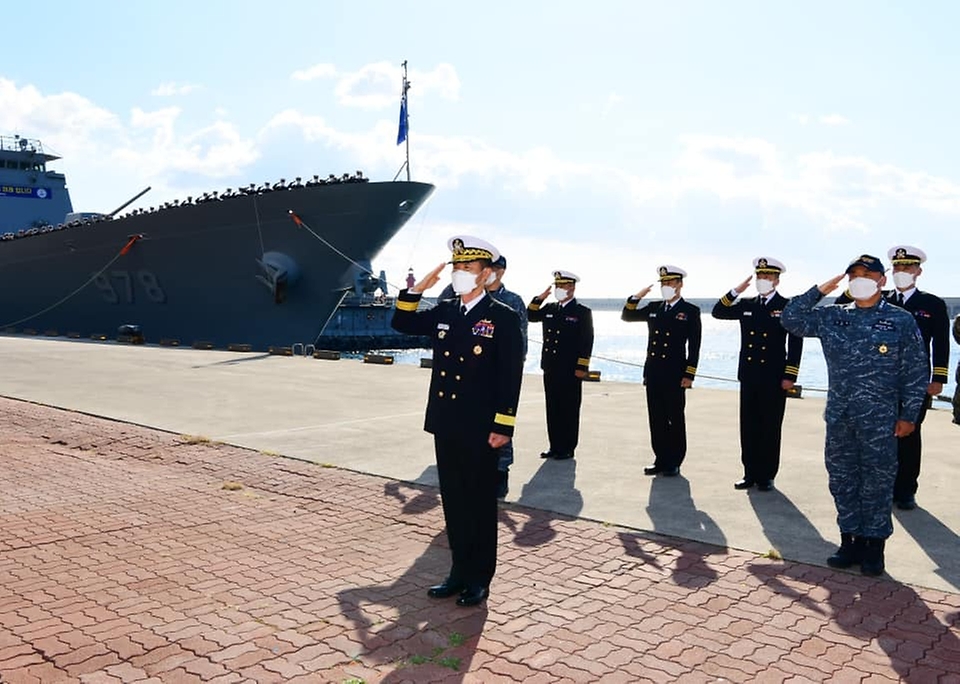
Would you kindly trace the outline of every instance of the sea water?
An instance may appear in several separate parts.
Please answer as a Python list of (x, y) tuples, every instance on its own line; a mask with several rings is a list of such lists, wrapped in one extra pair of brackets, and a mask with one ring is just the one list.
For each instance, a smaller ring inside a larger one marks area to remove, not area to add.
[[(601, 381), (642, 382), (642, 369), (646, 354), (647, 336), (647, 325), (641, 322), (629, 323), (620, 321), (620, 310), (593, 310), (595, 338), (590, 368), (601, 373)], [(704, 387), (733, 390), (739, 389), (736, 380), (740, 341), (739, 322), (715, 320), (702, 306), (702, 342), (694, 387)], [(797, 383), (802, 385), (804, 395), (824, 397), (828, 386), (827, 372), (820, 342), (817, 338), (805, 338)], [(529, 346), (524, 372), (530, 374), (540, 374), (539, 362), (542, 324), (531, 323), (528, 330)], [(430, 356), (430, 350), (406, 350), (393, 353), (396, 363), (419, 364), (421, 358)], [(960, 347), (951, 340), (950, 384), (946, 385), (942, 394), (952, 396), (954, 389), (954, 370), (960, 356)]]

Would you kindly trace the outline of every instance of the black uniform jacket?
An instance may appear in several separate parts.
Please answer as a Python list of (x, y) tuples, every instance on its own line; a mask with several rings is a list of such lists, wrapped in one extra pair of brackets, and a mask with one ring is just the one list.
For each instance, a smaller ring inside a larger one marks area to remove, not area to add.
[(804, 338), (787, 332), (781, 324), (780, 317), (783, 309), (789, 300), (778, 293), (774, 293), (768, 304), (764, 305), (759, 297), (734, 300), (729, 292), (723, 295), (713, 308), (712, 317), (723, 320), (740, 320), (741, 340), (738, 371), (738, 380), (742, 382), (774, 383), (778, 385), (783, 380), (797, 381)]
[(491, 432), (513, 437), (523, 369), (523, 344), (518, 315), (507, 306), (486, 295), (464, 316), (459, 310), (460, 299), (440, 300), (434, 308), (417, 310), (421, 295), (410, 293), (405, 289), (399, 293), (391, 324), (394, 329), (405, 334), (431, 336), (433, 352), (432, 373), (424, 426), (424, 431), (439, 435), (462, 435), (485, 440)]
[(648, 323), (648, 341), (646, 362), (643, 371), (644, 380), (678, 382), (683, 378), (694, 380), (699, 359), (702, 327), (699, 308), (681, 298), (665, 313), (663, 301), (654, 301), (641, 308), (637, 308), (640, 301), (632, 296), (627, 299), (621, 314), (621, 319), (628, 322), (643, 321)]
[[(932, 361), (931, 382), (949, 383), (950, 333), (950, 321), (946, 303), (940, 297), (917, 289), (904, 303), (902, 308), (912, 313), (923, 338), (925, 348)], [(893, 304), (897, 304), (897, 290), (883, 292), (884, 299)], [(837, 298), (835, 303), (841, 304), (853, 301), (847, 290)]]
[(541, 356), (541, 369), (550, 372), (568, 372), (572, 377), (576, 370), (588, 371), (594, 340), (594, 332), (591, 309), (581, 304), (574, 297), (565, 307), (554, 301), (544, 305), (539, 297), (535, 297), (527, 307), (528, 320), (534, 323), (543, 321), (543, 340)]

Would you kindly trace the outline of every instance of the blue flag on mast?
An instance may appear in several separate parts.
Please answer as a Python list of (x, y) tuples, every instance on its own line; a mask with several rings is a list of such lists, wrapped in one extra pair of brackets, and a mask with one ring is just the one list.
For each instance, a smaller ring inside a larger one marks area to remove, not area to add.
[(401, 98), (398, 133), (397, 138), (397, 146), (407, 139), (408, 128), (407, 99), (406, 94), (406, 84), (404, 84), (404, 91)]

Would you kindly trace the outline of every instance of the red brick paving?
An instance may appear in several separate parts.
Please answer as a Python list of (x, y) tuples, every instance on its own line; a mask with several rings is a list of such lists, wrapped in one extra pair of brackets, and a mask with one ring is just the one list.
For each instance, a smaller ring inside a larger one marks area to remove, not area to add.
[[(426, 598), (425, 587), (446, 575), (448, 556), (436, 490), (257, 453), (0, 397), (0, 683), (66, 682), (543, 682), (885, 682), (960, 682), (960, 595), (935, 591), (560, 516), (509, 505), (502, 510), (500, 566), (486, 607), (468, 610)], [(243, 484), (239, 491), (222, 488), (227, 481)]]

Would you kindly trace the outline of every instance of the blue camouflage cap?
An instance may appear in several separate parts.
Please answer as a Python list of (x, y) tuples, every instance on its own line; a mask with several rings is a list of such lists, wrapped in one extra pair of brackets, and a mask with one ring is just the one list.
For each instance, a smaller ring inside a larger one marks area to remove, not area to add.
[(863, 254), (851, 261), (846, 270), (845, 273), (849, 274), (851, 270), (857, 266), (862, 266), (869, 271), (883, 274), (885, 269), (880, 259), (871, 255)]

